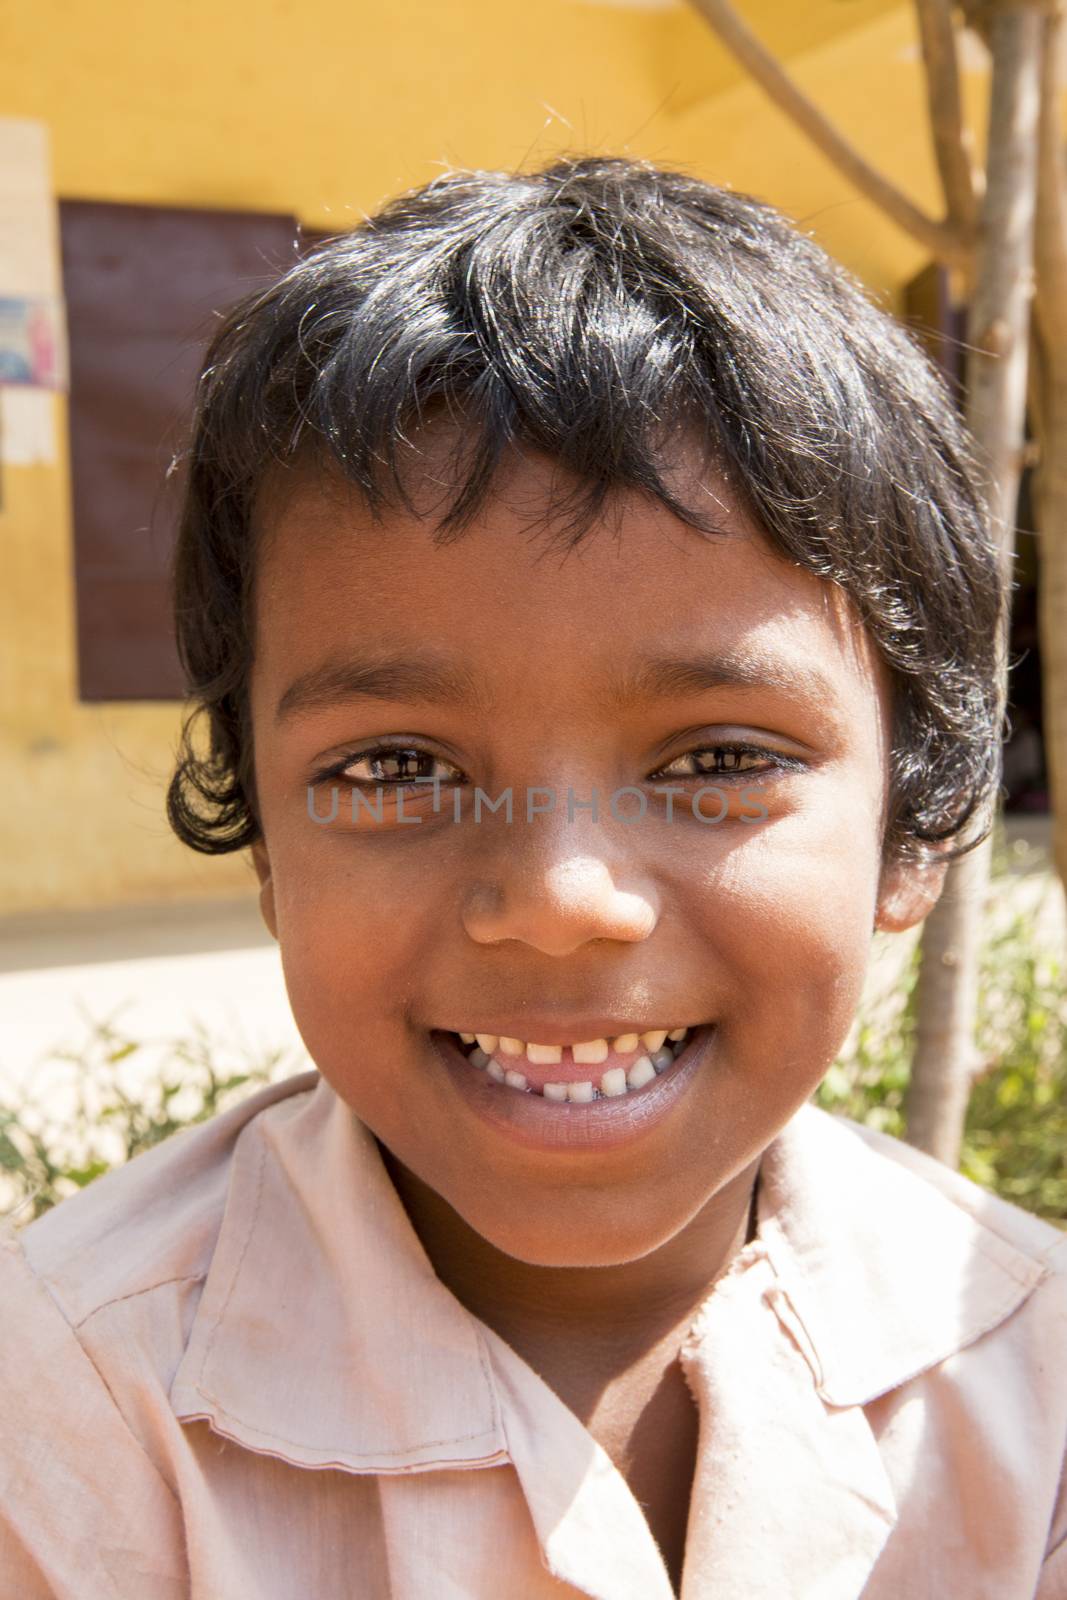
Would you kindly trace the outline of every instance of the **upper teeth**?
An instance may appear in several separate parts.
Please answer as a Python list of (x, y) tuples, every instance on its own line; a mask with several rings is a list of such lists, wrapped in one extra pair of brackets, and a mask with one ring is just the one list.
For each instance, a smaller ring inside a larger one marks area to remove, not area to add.
[(519, 1068), (520, 1060), (542, 1067), (560, 1062), (565, 1047), (486, 1034), (459, 1034), (462, 1042), (475, 1045), (468, 1055), (469, 1061), (496, 1082), (524, 1092), (539, 1093), (549, 1100), (580, 1102), (621, 1095), (644, 1086), (670, 1065), (683, 1048), (691, 1029), (684, 1027), (672, 1030), (659, 1029), (576, 1043), (570, 1046), (574, 1063), (604, 1063), (610, 1054), (634, 1057), (626, 1066), (617, 1065), (577, 1082), (544, 1082), (539, 1090)]
[[(687, 1027), (672, 1030), (662, 1029), (650, 1030), (640, 1034), (634, 1032), (613, 1037), (576, 1042), (570, 1045), (573, 1060), (580, 1064), (596, 1064), (606, 1061), (610, 1053), (623, 1054), (652, 1053), (662, 1048), (667, 1039), (678, 1041), (686, 1036)], [(531, 1065), (551, 1065), (561, 1063), (564, 1046), (522, 1040), (506, 1036), (460, 1033), (459, 1037), (466, 1044), (476, 1043), (487, 1056), (498, 1052), (504, 1056), (518, 1058), (524, 1056)]]

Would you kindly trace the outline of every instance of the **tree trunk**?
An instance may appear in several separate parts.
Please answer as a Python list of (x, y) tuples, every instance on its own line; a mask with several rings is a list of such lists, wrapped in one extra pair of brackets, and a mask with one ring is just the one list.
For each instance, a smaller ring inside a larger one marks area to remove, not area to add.
[(1040, 549), (1039, 634), (1041, 645), (1044, 742), (1050, 785), (1053, 857), (1061, 884), (1067, 885), (1067, 346), (1060, 342), (1049, 354), (1047, 372), (1042, 386), (1045, 415), (1043, 446), (1048, 455), (1041, 468), (1041, 485), (1035, 496)]
[(1050, 16), (1043, 65), (1044, 78), (1035, 243), (1036, 293), (1034, 309), (1035, 331), (1031, 378), (1033, 422), (1041, 452), (1034, 478), (1034, 495), (1039, 541), (1039, 629), (1041, 646), (1044, 741), (1050, 783), (1054, 862), (1062, 885), (1067, 886), (1067, 168), (1061, 143), (1059, 104), (1064, 19), (1060, 13)]
[[(1037, 174), (1037, 146), (1045, 17), (1042, 5), (999, 5), (989, 22), (992, 69), (986, 189), (982, 204), (968, 330), (967, 421), (983, 457), (989, 501), (1004, 573), (1010, 577), (1024, 430)], [(908, 1141), (953, 1167), (957, 1166), (975, 1058), (975, 1029), (981, 925), (991, 858), (990, 840), (948, 868), (944, 892), (925, 923), (917, 998), (917, 1032), (906, 1111)], [(999, 638), (1001, 702), (1006, 696), (1006, 650), (1008, 610), (1005, 606)]]

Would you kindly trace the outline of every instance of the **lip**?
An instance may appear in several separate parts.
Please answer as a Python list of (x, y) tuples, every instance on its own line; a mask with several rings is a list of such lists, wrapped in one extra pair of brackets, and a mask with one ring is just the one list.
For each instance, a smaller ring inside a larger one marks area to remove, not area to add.
[(600, 1039), (610, 1039), (632, 1033), (642, 1034), (664, 1028), (669, 1030), (685, 1026), (696, 1028), (703, 1024), (683, 1024), (665, 1013), (651, 1021), (640, 1023), (629, 1020), (607, 1019), (602, 1015), (571, 1015), (565, 1017), (558, 1013), (551, 1017), (546, 1014), (527, 1014), (521, 1020), (509, 1019), (505, 1022), (488, 1026), (471, 1027), (466, 1025), (449, 1031), (486, 1034), (560, 1046)]
[[(643, 1138), (677, 1111), (714, 1051), (718, 1035), (715, 1023), (696, 1026), (674, 1064), (648, 1084), (623, 1096), (603, 1098), (584, 1104), (547, 1101), (541, 1095), (519, 1091), (494, 1082), (468, 1062), (450, 1033), (433, 1030), (430, 1041), (467, 1111), (512, 1142), (530, 1149), (574, 1153), (610, 1150)], [(566, 1039), (537, 1038), (538, 1043), (570, 1042)]]

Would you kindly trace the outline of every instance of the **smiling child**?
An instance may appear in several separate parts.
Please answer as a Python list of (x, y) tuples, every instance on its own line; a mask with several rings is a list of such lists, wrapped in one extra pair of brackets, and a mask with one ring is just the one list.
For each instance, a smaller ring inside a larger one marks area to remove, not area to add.
[(269, 1087), (98, 1181), (7, 1241), (1, 1261), (7, 1371), (0, 1386), (0, 1593), (65, 1600), (530, 1600), (575, 1594), (614, 1600), (1061, 1599), (1066, 1596), (1067, 1238), (910, 1148), (808, 1104), (849, 1033), (875, 931), (913, 928), (937, 901), (947, 861), (985, 836), (997, 790), (1002, 712), (994, 663), (1004, 601), (977, 469), (950, 397), (920, 348), (808, 239), (759, 201), (630, 161), (588, 158), (529, 175), (449, 174), (326, 245), (222, 321), (200, 383), (175, 574), (178, 640), (193, 702), (167, 804), (177, 835), (205, 853), (249, 849), (312, 1070)]

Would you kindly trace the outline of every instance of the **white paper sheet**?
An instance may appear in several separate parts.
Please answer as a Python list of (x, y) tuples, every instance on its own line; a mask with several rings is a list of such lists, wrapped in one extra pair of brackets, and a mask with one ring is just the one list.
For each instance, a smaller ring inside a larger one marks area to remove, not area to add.
[(0, 312), (0, 462), (22, 466), (56, 460), (55, 405), (47, 389), (67, 386), (67, 356), (56, 207), (51, 187), (48, 134), (42, 121), (0, 117)]

